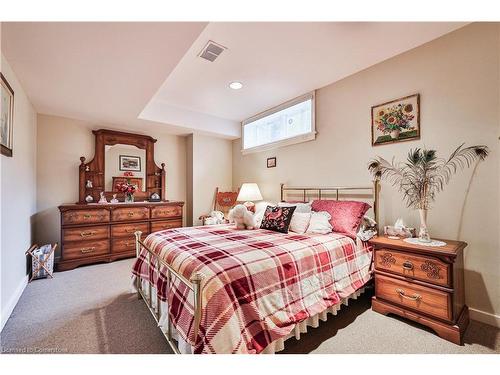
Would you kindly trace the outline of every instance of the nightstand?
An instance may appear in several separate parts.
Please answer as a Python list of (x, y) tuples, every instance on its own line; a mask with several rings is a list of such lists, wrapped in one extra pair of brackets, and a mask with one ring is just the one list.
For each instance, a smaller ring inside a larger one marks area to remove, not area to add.
[(463, 250), (468, 245), (464, 242), (445, 240), (447, 246), (435, 247), (409, 244), (400, 239), (395, 240), (380, 236), (369, 241), (374, 248), (375, 282), (375, 295), (372, 299), (372, 309), (385, 315), (392, 313), (419, 323), (429, 327), (441, 337), (456, 344), (461, 345), (463, 341), (463, 335), (469, 323), (468, 308), (464, 302)]

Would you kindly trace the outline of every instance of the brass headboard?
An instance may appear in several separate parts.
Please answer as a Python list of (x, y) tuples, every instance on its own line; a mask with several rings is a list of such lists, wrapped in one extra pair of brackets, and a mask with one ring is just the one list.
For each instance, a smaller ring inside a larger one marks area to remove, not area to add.
[(375, 221), (379, 224), (379, 202), (380, 184), (378, 180), (374, 180), (372, 186), (347, 186), (325, 187), (292, 187), (286, 186), (281, 182), (281, 189), (280, 200), (284, 202), (284, 196), (286, 191), (297, 191), (302, 192), (303, 201), (305, 202), (307, 198), (308, 192), (317, 193), (318, 199), (321, 200), (325, 195), (331, 195), (333, 192), (335, 195), (335, 199), (339, 201), (339, 192), (350, 191), (357, 191), (366, 192), (366, 194), (371, 195), (373, 202), (372, 209), (373, 207)]

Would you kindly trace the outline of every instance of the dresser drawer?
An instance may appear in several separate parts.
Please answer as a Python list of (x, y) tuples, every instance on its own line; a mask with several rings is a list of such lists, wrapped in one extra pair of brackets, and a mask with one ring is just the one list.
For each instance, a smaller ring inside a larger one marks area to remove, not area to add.
[(96, 240), (105, 239), (109, 238), (109, 226), (101, 226), (79, 227), (73, 228), (63, 229), (63, 242), (79, 241), (90, 240)]
[(81, 224), (97, 223), (104, 222), (108, 222), (110, 218), (110, 212), (106, 209), (95, 209), (91, 210), (69, 210), (62, 213), (62, 225)]
[(149, 233), (149, 223), (135, 223), (133, 224), (115, 224), (111, 226), (111, 234), (113, 238), (120, 237), (135, 238), (134, 233), (137, 231), (141, 231), (144, 235)]
[(149, 219), (149, 207), (124, 207), (122, 208), (117, 208), (113, 209), (112, 214), (112, 221), (123, 221), (142, 220)]
[(176, 221), (160, 221), (152, 222), (151, 225), (151, 233), (164, 230), (175, 228), (182, 227), (182, 223), (181, 219)]
[(377, 274), (375, 278), (375, 291), (376, 297), (423, 313), (435, 317), (446, 320), (452, 320), (452, 313), (451, 294), (446, 292), (405, 281)]
[(451, 265), (444, 262), (436, 258), (415, 254), (403, 252), (385, 248), (375, 249), (375, 269), (392, 273), (442, 286), (451, 286)]
[(151, 208), (151, 218), (167, 218), (178, 217), (182, 216), (182, 206), (160, 206), (156, 207)]
[(98, 240), (96, 241), (86, 241), (75, 243), (69, 243), (64, 245), (63, 252), (63, 259), (65, 260), (92, 257), (99, 255), (104, 255), (109, 253), (109, 240)]
[(131, 252), (136, 250), (135, 245), (135, 239), (133, 238), (121, 238), (119, 239), (113, 239), (112, 241), (112, 245), (111, 252), (114, 253)]

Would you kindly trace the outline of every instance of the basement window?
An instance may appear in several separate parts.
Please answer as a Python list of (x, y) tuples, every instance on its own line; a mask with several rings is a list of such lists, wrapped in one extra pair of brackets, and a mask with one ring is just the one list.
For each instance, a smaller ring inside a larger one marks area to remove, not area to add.
[(315, 97), (314, 92), (308, 94), (292, 100), (255, 116), (242, 122), (242, 154), (266, 150), (315, 139), (315, 118), (314, 114), (315, 102)]

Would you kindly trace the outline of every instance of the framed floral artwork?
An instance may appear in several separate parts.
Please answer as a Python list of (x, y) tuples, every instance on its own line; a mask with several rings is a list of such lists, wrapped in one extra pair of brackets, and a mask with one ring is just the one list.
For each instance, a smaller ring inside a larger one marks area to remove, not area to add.
[(13, 129), (14, 96), (14, 92), (5, 77), (0, 73), (0, 137), (0, 142), (1, 154), (7, 156), (12, 157)]
[(372, 136), (372, 146), (420, 139), (420, 94), (416, 94), (398, 99), (371, 107), (371, 116), (372, 122), (371, 126)]

